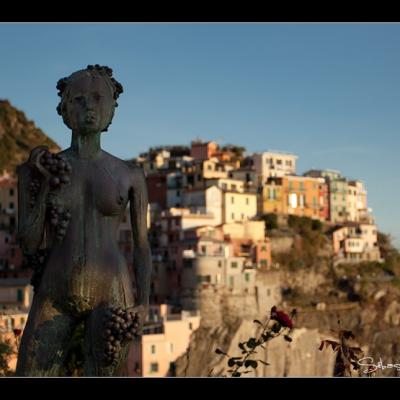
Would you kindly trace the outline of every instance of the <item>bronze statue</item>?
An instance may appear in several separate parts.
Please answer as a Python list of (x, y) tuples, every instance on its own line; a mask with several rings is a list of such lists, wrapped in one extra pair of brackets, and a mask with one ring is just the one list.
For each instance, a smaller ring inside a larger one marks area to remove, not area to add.
[[(122, 87), (112, 76), (112, 70), (107, 67), (89, 65), (86, 69), (78, 71), (59, 81), (57, 87), (61, 101), (56, 109), (72, 132), (71, 147), (57, 154), (52, 154), (43, 146), (33, 149), (27, 162), (19, 166), (19, 224), (18, 235), (23, 252), (36, 267), (32, 282), (35, 292), (27, 324), (21, 341), (16, 374), (20, 376), (65, 376), (66, 349), (76, 325), (85, 321), (85, 353), (84, 376), (120, 376), (126, 373), (124, 366), (130, 343), (137, 335), (147, 313), (150, 287), (151, 255), (147, 235), (147, 194), (144, 174), (141, 169), (115, 157), (100, 148), (100, 135), (111, 123)], [(124, 214), (129, 201), (134, 247), (133, 261), (136, 286), (136, 300), (132, 277), (117, 244), (117, 230)]]

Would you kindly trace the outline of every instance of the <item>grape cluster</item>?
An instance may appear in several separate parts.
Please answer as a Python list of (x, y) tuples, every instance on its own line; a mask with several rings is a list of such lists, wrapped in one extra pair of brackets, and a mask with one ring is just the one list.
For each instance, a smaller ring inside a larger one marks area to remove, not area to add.
[(33, 274), (31, 278), (31, 284), (34, 288), (34, 292), (36, 292), (41, 280), (48, 255), (48, 249), (39, 249), (36, 254), (26, 256), (28, 265), (33, 269)]
[(32, 209), (35, 206), (38, 194), (39, 194), (40, 188), (40, 183), (39, 179), (35, 178), (34, 178), (30, 184), (30, 205)]
[(58, 188), (62, 184), (66, 184), (70, 183), (70, 178), (71, 166), (63, 157), (58, 154), (54, 154), (46, 150), (40, 160), (41, 165), (44, 167), (53, 175), (50, 179), (49, 183), (51, 188), (54, 189)]
[(134, 310), (123, 310), (121, 307), (117, 308), (113, 307), (108, 310), (105, 319), (105, 329), (104, 333), (105, 343), (105, 359), (107, 364), (111, 364), (117, 361), (122, 346), (134, 338), (140, 336), (140, 332), (139, 331), (140, 327), (138, 315)]
[(61, 206), (50, 205), (48, 208), (48, 218), (51, 226), (55, 229), (56, 235), (56, 239), (61, 242), (64, 237), (71, 217), (71, 213), (67, 210), (66, 210)]

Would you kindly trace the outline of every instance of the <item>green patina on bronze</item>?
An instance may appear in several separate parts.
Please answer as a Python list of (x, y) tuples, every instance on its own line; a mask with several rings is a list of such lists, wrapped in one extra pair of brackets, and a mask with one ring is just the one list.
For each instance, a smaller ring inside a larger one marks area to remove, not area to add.
[[(107, 312), (113, 307), (134, 310), (139, 318), (138, 331), (147, 313), (150, 286), (151, 256), (147, 236), (146, 216), (148, 202), (144, 175), (142, 170), (102, 150), (100, 146), (100, 135), (111, 123), (122, 86), (113, 78), (111, 69), (95, 65), (76, 72), (67, 78), (60, 80), (57, 86), (61, 100), (57, 110), (65, 123), (72, 131), (71, 147), (52, 157), (43, 145), (33, 149), (28, 160), (18, 168), (19, 199), (19, 241), (25, 255), (35, 260), (37, 270), (33, 281), (35, 292), (31, 309), (21, 342), (17, 366), (17, 376), (64, 376), (70, 374), (66, 362), (72, 337), (79, 327), (84, 326), (84, 355), (83, 376), (121, 376), (126, 374), (125, 363), (130, 343), (125, 343), (111, 364), (105, 353), (106, 345), (105, 324)], [(136, 299), (133, 291), (132, 278), (125, 260), (118, 250), (117, 231), (129, 201), (134, 247), (133, 260), (136, 285)], [(54, 161), (61, 172), (51, 165)]]

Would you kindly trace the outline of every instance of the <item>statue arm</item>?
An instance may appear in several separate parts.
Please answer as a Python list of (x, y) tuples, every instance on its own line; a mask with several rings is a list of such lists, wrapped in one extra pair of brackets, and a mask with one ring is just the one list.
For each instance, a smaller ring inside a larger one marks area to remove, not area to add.
[(30, 183), (31, 181), (29, 167), (27, 163), (25, 163), (18, 168), (18, 236), (18, 240), (24, 254), (32, 255), (38, 250), (43, 240), (46, 211), (46, 200), (49, 190), (48, 185), (42, 184), (34, 207), (30, 209)]
[(146, 314), (149, 303), (151, 272), (152, 267), (150, 246), (148, 241), (147, 222), (147, 216), (148, 202), (147, 189), (144, 174), (141, 169), (135, 168), (133, 175), (133, 182), (131, 186), (129, 195), (130, 205), (130, 215), (132, 228), (134, 249), (133, 260), (135, 277), (137, 288), (137, 305), (144, 307), (144, 311)]

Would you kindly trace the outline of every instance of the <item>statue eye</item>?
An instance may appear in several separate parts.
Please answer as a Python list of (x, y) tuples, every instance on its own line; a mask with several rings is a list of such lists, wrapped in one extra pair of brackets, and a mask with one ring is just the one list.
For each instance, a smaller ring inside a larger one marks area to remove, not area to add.
[(84, 99), (84, 96), (75, 96), (74, 98), (75, 102), (82, 103), (83, 103)]
[(104, 96), (99, 94), (95, 94), (94, 97), (94, 98), (97, 102), (101, 100)]

